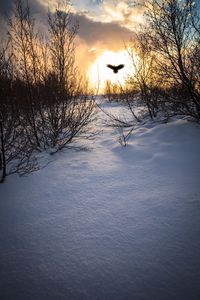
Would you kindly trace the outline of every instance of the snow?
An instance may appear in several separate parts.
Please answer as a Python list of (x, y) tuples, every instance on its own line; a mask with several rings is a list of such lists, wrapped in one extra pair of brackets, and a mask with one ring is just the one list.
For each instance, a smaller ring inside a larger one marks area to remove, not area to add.
[[(200, 300), (200, 183), (199, 179), (200, 171), (200, 126), (185, 119), (173, 119), (168, 124), (148, 122), (142, 125), (137, 125), (126, 147), (121, 147), (118, 142), (118, 133), (103, 123), (104, 114), (100, 111), (96, 127), (102, 131), (87, 151), (78, 151), (68, 150), (56, 154), (54, 161), (44, 168), (26, 177), (10, 176), (0, 188), (0, 299), (48, 300), (53, 299), (112, 299), (161, 300), (183, 299)], [(120, 104), (105, 104), (104, 109), (123, 115)]]

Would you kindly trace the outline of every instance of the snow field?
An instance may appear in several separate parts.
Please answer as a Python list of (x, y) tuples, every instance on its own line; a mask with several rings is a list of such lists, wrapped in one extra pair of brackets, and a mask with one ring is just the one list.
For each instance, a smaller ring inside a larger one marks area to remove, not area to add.
[[(46, 167), (24, 178), (20, 178), (15, 175), (7, 178), (6, 182), (0, 188), (0, 299), (24, 299), (28, 300), (71, 299), (102, 300), (106, 299), (166, 300), (179, 299), (200, 300), (200, 183), (199, 179), (200, 171), (200, 128), (198, 124), (182, 119), (175, 119), (166, 124), (148, 124), (136, 127), (126, 147), (121, 147), (118, 142), (118, 133), (111, 128), (102, 125), (104, 116), (101, 111), (96, 126), (103, 131), (95, 140), (88, 151), (78, 151), (69, 150), (56, 154), (55, 160)], [(104, 108), (119, 115), (124, 114), (119, 104), (106, 104)]]

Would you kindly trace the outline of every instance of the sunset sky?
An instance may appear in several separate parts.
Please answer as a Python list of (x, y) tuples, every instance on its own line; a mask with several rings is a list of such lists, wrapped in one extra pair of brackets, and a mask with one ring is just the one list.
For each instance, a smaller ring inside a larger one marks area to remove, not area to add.
[[(107, 0), (103, 1), (97, 0), (96, 1), (88, 0), (81, 1), (73, 0), (74, 7), (80, 26), (78, 40), (79, 38), (79, 52), (77, 58), (80, 59), (80, 64), (83, 64), (84, 68), (89, 70), (89, 76), (94, 82), (98, 80), (98, 76), (102, 80), (107, 79), (114, 83), (119, 81), (122, 82), (124, 77), (131, 71), (131, 65), (129, 61), (129, 57), (124, 49), (126, 45), (134, 35), (133, 31), (138, 29), (137, 28), (142, 19), (142, 11), (135, 7), (132, 0), (121, 1)], [(116, 75), (105, 66), (109, 63), (114, 64), (124, 63), (125, 67)]]
[[(127, 75), (131, 70), (128, 56), (125, 50), (125, 46), (134, 35), (133, 31), (137, 29), (142, 19), (142, 8), (134, 6), (134, 1), (128, 0), (123, 1), (111, 0), (72, 0), (72, 11), (79, 24), (79, 28), (78, 35), (76, 40), (77, 44), (77, 54), (76, 52), (77, 63), (80, 69), (88, 75), (93, 82), (97, 81), (97, 77), (103, 80), (110, 80), (113, 82), (123, 81), (123, 77)], [(45, 20), (44, 16), (49, 8), (53, 10), (58, 0), (29, 0), (33, 15), (41, 22)], [(14, 0), (1, 0), (1, 14), (9, 14), (12, 9)], [(125, 67), (116, 76), (111, 70), (106, 67), (107, 63), (116, 64), (124, 63)]]

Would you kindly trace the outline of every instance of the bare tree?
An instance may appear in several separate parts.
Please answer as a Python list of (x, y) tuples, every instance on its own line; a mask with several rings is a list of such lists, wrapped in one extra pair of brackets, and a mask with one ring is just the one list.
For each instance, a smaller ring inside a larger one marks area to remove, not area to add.
[(158, 75), (160, 74), (157, 71), (157, 64), (155, 54), (149, 46), (149, 38), (145, 31), (142, 31), (135, 35), (135, 39), (127, 49), (128, 52), (131, 58), (134, 69), (134, 74), (131, 74), (128, 79), (128, 83), (133, 93), (137, 95), (137, 99), (139, 97), (145, 106), (146, 106), (151, 119), (155, 118), (158, 110), (159, 93), (159, 89), (163, 86), (163, 77)]
[(49, 69), (46, 79), (45, 77), (44, 88), (45, 110), (47, 118), (45, 122), (48, 126), (48, 135), (50, 146), (60, 149), (64, 147), (87, 130), (87, 125), (91, 122), (94, 110), (94, 102), (87, 94), (87, 85), (83, 83), (83, 79), (79, 76), (78, 71), (75, 65), (75, 39), (78, 27), (77, 24), (72, 24), (70, 4), (67, 0), (65, 7), (62, 11), (57, 8), (55, 12), (48, 15), (49, 27), (49, 35), (48, 50), (49, 56)]
[(2, 46), (0, 50), (0, 183), (4, 182), (6, 176), (13, 173), (17, 172), (21, 174), (31, 172), (37, 168), (37, 162), (32, 154), (33, 150), (31, 146), (28, 142), (24, 133), (24, 128), (21, 124), (21, 119), (19, 115), (19, 108), (17, 99), (21, 95), (18, 95), (19, 88), (18, 81), (14, 78), (12, 62), (11, 58), (12, 54), (8, 50), (8, 46), (4, 47)]
[(31, 17), (29, 5), (24, 6), (21, 0), (15, 0), (14, 15), (9, 20), (9, 27), (8, 32), (12, 45), (16, 75), (18, 79), (22, 80), (25, 84), (26, 92), (26, 97), (25, 101), (22, 106), (25, 111), (27, 123), (27, 127), (31, 131), (27, 136), (32, 144), (36, 147), (40, 148), (40, 140), (38, 135), (37, 118), (37, 108), (36, 108), (39, 104), (35, 96), (34, 90), (33, 88), (38, 80), (39, 68), (39, 62), (38, 64), (39, 57), (37, 51), (37, 32), (35, 28), (35, 23), (33, 18)]
[[(154, 0), (148, 1), (147, 8), (147, 18), (149, 39), (152, 51), (156, 54), (157, 61), (156, 59), (158, 69), (160, 73), (169, 83), (171, 85), (182, 87), (187, 90), (190, 97), (190, 103), (187, 102), (188, 99), (182, 100), (182, 106), (185, 106), (185, 111), (199, 120), (200, 118), (200, 93), (198, 88), (200, 79), (195, 70), (198, 66), (196, 57), (197, 58), (199, 50), (199, 46), (196, 41), (199, 40), (199, 35), (198, 28), (196, 21), (194, 22), (194, 18), (195, 11), (193, 7), (193, 0), (182, 0), (184, 1), (173, 0), (161, 1)], [(189, 106), (190, 110), (186, 110)]]

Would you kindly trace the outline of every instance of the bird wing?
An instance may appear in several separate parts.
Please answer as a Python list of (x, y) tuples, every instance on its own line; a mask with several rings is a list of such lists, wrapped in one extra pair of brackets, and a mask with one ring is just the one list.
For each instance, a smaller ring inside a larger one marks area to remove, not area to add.
[(115, 67), (117, 68), (115, 69), (119, 70), (123, 68), (124, 66), (124, 64), (121, 64)]
[(115, 66), (108, 64), (107, 63), (107, 67), (113, 70), (115, 70)]

